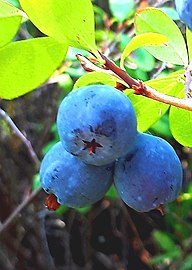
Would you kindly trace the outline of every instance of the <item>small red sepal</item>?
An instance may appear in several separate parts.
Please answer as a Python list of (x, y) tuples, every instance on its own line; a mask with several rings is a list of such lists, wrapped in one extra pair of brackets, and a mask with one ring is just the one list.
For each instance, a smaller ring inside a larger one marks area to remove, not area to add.
[(49, 209), (47, 210), (51, 210), (54, 211), (58, 209), (60, 205), (57, 201), (57, 197), (53, 194), (49, 194), (51, 195), (48, 195), (45, 201), (45, 207)]

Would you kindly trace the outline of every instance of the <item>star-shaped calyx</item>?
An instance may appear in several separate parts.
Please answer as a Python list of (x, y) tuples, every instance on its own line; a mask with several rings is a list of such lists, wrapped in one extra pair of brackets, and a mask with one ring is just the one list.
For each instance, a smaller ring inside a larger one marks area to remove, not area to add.
[(89, 149), (90, 156), (91, 155), (96, 153), (96, 148), (98, 147), (102, 147), (102, 145), (98, 143), (97, 143), (95, 139), (91, 139), (93, 140), (89, 142), (90, 141), (83, 140), (83, 142), (85, 145), (83, 149), (84, 150)]

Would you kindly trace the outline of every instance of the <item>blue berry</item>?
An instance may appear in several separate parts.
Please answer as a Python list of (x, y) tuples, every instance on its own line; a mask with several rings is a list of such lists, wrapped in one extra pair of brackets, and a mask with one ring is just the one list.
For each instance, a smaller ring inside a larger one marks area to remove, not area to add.
[[(63, 150), (64, 150), (61, 146), (60, 148), (60, 143), (61, 142), (57, 143), (53, 146), (52, 147), (46, 154), (44, 157), (42, 163), (41, 161), (40, 171), (40, 175), (42, 179), (43, 177), (43, 176), (46, 171), (51, 165), (52, 164), (56, 161), (60, 160), (61, 158), (62, 160), (63, 154)], [(54, 146), (54, 150), (53, 148)]]
[(132, 105), (129, 99), (120, 91), (112, 87), (105, 85), (90, 85), (74, 90), (64, 98), (58, 110), (57, 123), (59, 135), (64, 148), (73, 155), (81, 159), (86, 163), (99, 166), (109, 164), (119, 157), (125, 154), (133, 144), (137, 133), (136, 126), (137, 126), (135, 113)]
[(46, 192), (50, 194), (54, 194), (57, 198), (58, 203), (63, 204), (69, 207), (83, 207), (89, 204), (92, 204), (101, 199), (102, 199), (106, 192), (112, 184), (113, 178), (113, 164), (104, 166), (95, 166), (86, 164), (76, 157), (72, 155), (65, 150), (60, 142), (53, 146), (45, 156), (42, 161), (40, 169), (40, 178), (41, 184), (43, 188)]
[(136, 210), (142, 212), (146, 212), (159, 207), (161, 204), (165, 204), (176, 199), (176, 198), (181, 190), (182, 182), (182, 167), (179, 159), (176, 153), (170, 144), (164, 140), (158, 137), (142, 133), (138, 133), (135, 144), (134, 150), (125, 156), (120, 158), (116, 162), (114, 177), (115, 185), (120, 196), (127, 205)]
[(175, 0), (176, 9), (179, 16), (181, 20), (182, 21), (186, 24), (189, 29), (192, 30), (192, 1), (190, 0)]

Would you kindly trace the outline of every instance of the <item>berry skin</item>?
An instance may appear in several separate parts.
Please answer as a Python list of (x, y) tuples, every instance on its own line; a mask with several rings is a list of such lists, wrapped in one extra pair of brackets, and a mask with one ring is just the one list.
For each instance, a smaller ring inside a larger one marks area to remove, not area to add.
[(126, 154), (125, 149), (129, 150), (134, 142), (137, 133), (136, 126), (137, 126), (135, 113), (132, 105), (129, 99), (120, 91), (112, 87), (105, 85), (91, 85), (74, 90), (67, 95), (62, 102), (58, 110), (57, 121), (58, 130), (61, 141), (65, 149), (73, 155), (81, 159), (86, 163), (99, 166), (109, 164), (122, 155)]
[[(57, 143), (49, 150), (52, 150), (50, 151), (48, 151), (46, 155), (44, 157), (42, 163), (41, 161), (40, 172), (40, 176), (42, 179), (44, 174), (48, 168), (49, 167), (50, 167), (53, 162), (54, 164), (54, 162), (59, 160), (62, 159), (63, 155), (63, 151), (62, 147), (59, 146), (60, 144), (61, 143)], [(54, 147), (53, 151), (52, 149)], [(58, 146), (56, 146), (57, 144)]]
[[(40, 178), (41, 184), (43, 188), (47, 193), (56, 195), (58, 204), (63, 204), (69, 207), (83, 207), (89, 204), (92, 204), (99, 200), (103, 198), (106, 192), (112, 184), (113, 180), (113, 164), (100, 167), (86, 164), (80, 160), (76, 157), (72, 155), (65, 150), (60, 142), (53, 146), (45, 156), (42, 161), (40, 169)], [(48, 206), (51, 204), (49, 202)]]
[(135, 144), (134, 150), (125, 156), (120, 158), (116, 162), (114, 176), (115, 185), (120, 196), (125, 203), (132, 208), (140, 212), (146, 212), (159, 207), (161, 204), (165, 204), (176, 199), (181, 189), (182, 183), (182, 167), (179, 159), (176, 153), (170, 144), (164, 140), (158, 137), (142, 133), (138, 133)]
[(179, 16), (181, 20), (182, 21), (186, 24), (188, 28), (192, 31), (192, 4), (191, 0), (175, 0), (176, 9)]

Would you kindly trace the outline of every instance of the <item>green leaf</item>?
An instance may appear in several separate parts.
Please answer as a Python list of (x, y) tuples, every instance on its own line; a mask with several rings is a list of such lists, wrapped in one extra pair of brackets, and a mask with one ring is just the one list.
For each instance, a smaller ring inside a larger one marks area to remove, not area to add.
[(156, 265), (160, 264), (162, 268), (162, 265), (164, 262), (167, 267), (167, 260), (171, 262), (176, 259), (180, 258), (182, 254), (181, 250), (180, 249), (176, 249), (174, 250), (161, 255), (154, 256), (149, 260), (151, 261), (149, 261), (151, 265)]
[(21, 22), (21, 16), (16, 16), (14, 17), (0, 18), (0, 47), (2, 47), (12, 40), (17, 32), (20, 26)]
[(168, 38), (168, 45), (163, 47), (146, 46), (145, 49), (150, 52), (153, 56), (162, 61), (180, 65), (187, 65), (188, 61), (188, 58), (186, 46), (183, 36), (179, 29), (172, 19), (168, 16), (162, 11), (154, 8), (147, 8), (138, 12), (135, 17), (135, 29), (137, 34), (141, 34), (150, 32), (162, 34)]
[(153, 237), (157, 244), (161, 247), (163, 251), (170, 252), (176, 249), (177, 249), (175, 242), (174, 242), (168, 234), (162, 231), (156, 230), (153, 233)]
[[(192, 147), (192, 111), (190, 111), (176, 107), (172, 106), (171, 107), (169, 116), (170, 128), (174, 138), (182, 145), (188, 147)], [(178, 97), (183, 98), (184, 98), (184, 85), (178, 96)], [(188, 101), (191, 102), (191, 100)]]
[(171, 19), (176, 20), (180, 20), (179, 16), (175, 8), (165, 6), (165, 7), (158, 8), (168, 15)]
[(62, 79), (58, 81), (59, 86), (63, 89), (66, 94), (68, 94), (73, 88), (74, 82), (68, 73), (63, 73), (65, 74), (62, 74), (58, 77)]
[[(140, 48), (136, 50), (133, 55), (130, 55), (130, 59), (135, 65), (136, 63), (136, 70), (141, 69), (142, 71), (149, 72), (155, 69), (156, 65), (156, 62), (154, 57), (144, 49)], [(140, 76), (136, 76), (136, 78), (141, 78)]]
[(32, 0), (34, 1), (26, 0), (20, 0), (20, 2), (22, 7), (36, 27), (40, 29), (43, 33), (61, 42), (68, 42), (70, 46), (79, 48), (91, 51), (97, 55), (98, 54), (96, 48), (95, 42), (94, 19), (93, 7), (90, 0), (56, 0)]
[(56, 214), (59, 215), (63, 215), (69, 208), (68, 207), (64, 205), (60, 205), (58, 209), (56, 210)]
[(169, 105), (165, 104), (152, 100), (146, 98), (142, 96), (136, 96), (135, 94), (131, 93), (128, 96), (131, 100), (133, 104), (137, 117), (138, 131), (143, 132), (147, 131), (151, 126), (165, 114), (169, 107)]
[(40, 175), (38, 174), (37, 174), (33, 176), (32, 186), (32, 190), (33, 190), (37, 189), (41, 187), (40, 179)]
[(130, 14), (133, 10), (135, 5), (135, 1), (133, 0), (109, 0), (109, 7), (111, 11), (113, 16), (117, 18), (120, 22), (123, 22)]
[(119, 198), (119, 195), (117, 191), (115, 186), (113, 185), (111, 185), (111, 186), (107, 192), (106, 192), (105, 196), (108, 198), (116, 199)]
[(20, 7), (19, 0), (5, 0), (8, 2), (18, 8)]
[(192, 268), (192, 255), (188, 255), (182, 262), (179, 268), (179, 270), (191, 270)]
[[(137, 116), (138, 126), (138, 130), (142, 132), (146, 131), (147, 130), (158, 120), (165, 114), (169, 107), (169, 105), (147, 98), (147, 97), (135, 95), (134, 93), (129, 90), (126, 90), (125, 92), (131, 100), (135, 110)], [(181, 89), (182, 89), (183, 85), (183, 84), (180, 79), (185, 70), (182, 70), (164, 78), (163, 78), (152, 80), (145, 82), (145, 84), (153, 88), (162, 93), (169, 95), (176, 96)]]
[(60, 138), (57, 139), (56, 137), (55, 139), (51, 141), (44, 146), (42, 150), (42, 154), (45, 155), (56, 143), (60, 141)]
[(160, 46), (165, 46), (165, 42), (166, 44), (168, 41), (167, 37), (157, 33), (146, 33), (135, 36), (134, 38), (131, 39), (131, 40), (127, 45), (123, 52), (121, 57), (120, 66), (123, 70), (124, 66), (124, 64), (125, 58), (129, 56), (131, 52), (143, 46), (148, 45), (153, 46), (151, 45)]
[(169, 119), (168, 114), (166, 114), (162, 116), (155, 124), (151, 126), (150, 131), (151, 132), (156, 135), (162, 137), (168, 138), (172, 138), (173, 137), (171, 132), (170, 130), (169, 123)]
[(91, 205), (87, 205), (87, 206), (80, 208), (76, 208), (76, 211), (82, 214), (86, 214), (90, 211), (91, 207)]
[(192, 60), (192, 33), (187, 27), (186, 31), (186, 35), (187, 43), (189, 58), (191, 62)]
[(0, 0), (0, 18), (6, 17), (17, 16), (25, 16), (25, 14), (20, 10), (14, 7), (14, 6), (7, 2), (3, 0)]
[(0, 92), (0, 97), (4, 99), (12, 99), (20, 96), (34, 89), (44, 83), (60, 65), (66, 54), (68, 46), (66, 44), (62, 44), (49, 37), (39, 38), (29, 40), (13, 42), (4, 47), (0, 49), (0, 65), (1, 69)]
[(10, 4), (2, 0), (0, 2), (0, 47), (2, 47), (12, 40), (15, 35), (17, 32), (20, 26), (22, 18), (23, 15), (24, 17), (24, 13)]
[(77, 88), (87, 85), (96, 84), (106, 84), (112, 86), (116, 86), (116, 82), (122, 82), (121, 80), (116, 77), (109, 74), (108, 74), (101, 72), (90, 72), (92, 73), (88, 73), (81, 77), (77, 80), (74, 86), (74, 89)]
[[(56, 210), (56, 214), (61, 215), (62, 215), (70, 209), (70, 208), (64, 205), (60, 205), (58, 209)], [(87, 206), (80, 208), (75, 208), (75, 210), (81, 214), (85, 214), (84, 215), (86, 214), (90, 211), (91, 207), (89, 204), (88, 206)]]

